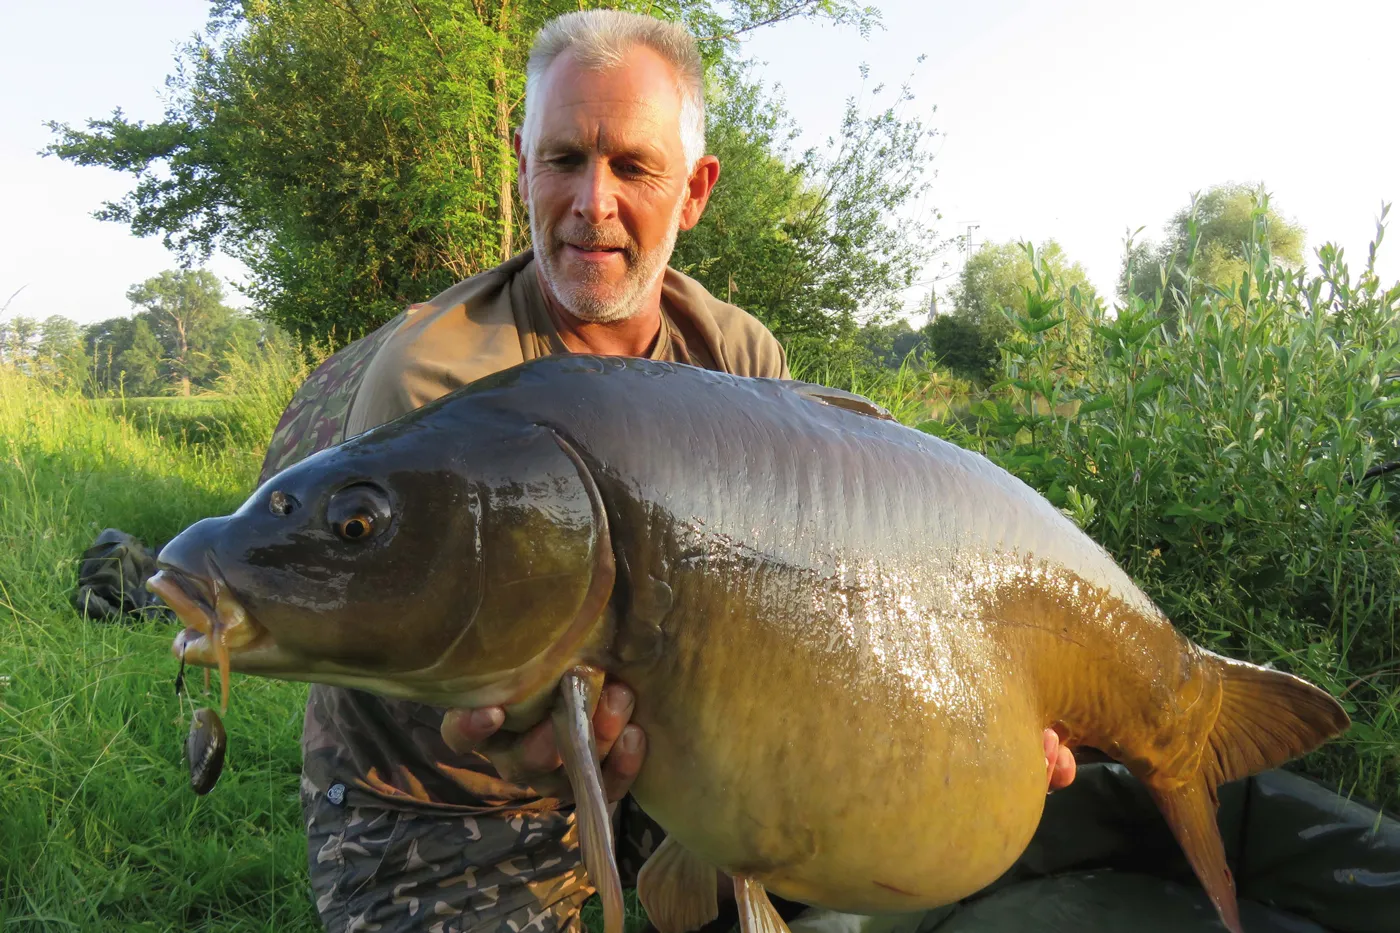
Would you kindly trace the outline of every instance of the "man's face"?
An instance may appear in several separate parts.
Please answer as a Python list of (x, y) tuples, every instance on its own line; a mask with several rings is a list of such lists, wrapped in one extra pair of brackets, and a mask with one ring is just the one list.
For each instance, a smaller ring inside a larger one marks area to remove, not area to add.
[(600, 72), (581, 67), (568, 52), (552, 63), (541, 83), (533, 151), (524, 151), (517, 135), (521, 195), (528, 205), (535, 252), (545, 279), (557, 300), (576, 317), (595, 323), (623, 320), (637, 313), (657, 290), (679, 231), (697, 223), (718, 172), (718, 161), (705, 156), (691, 173), (686, 165), (680, 133), (681, 100), (672, 68), (650, 48), (633, 48), (621, 65)]

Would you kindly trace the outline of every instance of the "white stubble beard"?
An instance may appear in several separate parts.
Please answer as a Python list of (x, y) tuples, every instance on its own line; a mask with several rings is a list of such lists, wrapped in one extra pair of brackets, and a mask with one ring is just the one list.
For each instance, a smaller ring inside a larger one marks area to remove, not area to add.
[(533, 202), (527, 204), (534, 252), (545, 281), (559, 303), (569, 312), (581, 320), (597, 324), (612, 323), (629, 319), (641, 311), (643, 299), (664, 275), (678, 237), (680, 218), (686, 201), (683, 194), (678, 199), (669, 224), (666, 238), (649, 254), (639, 255), (636, 268), (630, 269), (621, 286), (621, 293), (610, 300), (588, 289), (589, 281), (573, 284), (566, 281), (554, 264), (554, 258), (540, 245), (549, 243), (544, 231), (540, 230)]

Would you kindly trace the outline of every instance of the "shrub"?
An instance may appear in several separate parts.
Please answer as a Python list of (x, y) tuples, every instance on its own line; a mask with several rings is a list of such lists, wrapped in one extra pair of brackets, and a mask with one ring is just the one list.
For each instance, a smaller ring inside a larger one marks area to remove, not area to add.
[[(1400, 456), (1400, 287), (1383, 288), (1374, 270), (1375, 252), (1384, 234), (1384, 213), (1364, 271), (1353, 281), (1340, 250), (1328, 244), (1319, 250), (1317, 271), (1281, 269), (1270, 261), (1264, 224), (1268, 200), (1260, 198), (1241, 278), (1226, 288), (1188, 283), (1173, 321), (1161, 318), (1162, 304), (1131, 297), (1113, 314), (1075, 289), (1061, 292), (1039, 266), (1023, 312), (1009, 312), (1013, 336), (1002, 348), (1001, 379), (964, 424), (926, 426), (958, 443), (980, 450), (1042, 492), (1106, 547), (1184, 632), (1214, 650), (1293, 671), (1327, 687), (1344, 702), (1355, 723), (1346, 737), (1305, 761), (1306, 768), (1370, 799), (1400, 806), (1400, 655), (1395, 637), (1400, 600), (1397, 476), (1379, 466)], [(1078, 317), (1089, 322), (1089, 350), (1068, 344), (1064, 321)]]

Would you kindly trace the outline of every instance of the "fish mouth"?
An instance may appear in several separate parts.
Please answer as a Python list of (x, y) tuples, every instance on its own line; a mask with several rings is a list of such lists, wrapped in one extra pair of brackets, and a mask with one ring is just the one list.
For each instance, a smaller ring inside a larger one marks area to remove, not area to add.
[(275, 649), (271, 636), (249, 613), (216, 570), (206, 579), (168, 567), (160, 570), (147, 581), (146, 587), (166, 604), (186, 627), (176, 636), (171, 651), (184, 662), (220, 669), (222, 708), (227, 710), (233, 654), (266, 653), (255, 649)]

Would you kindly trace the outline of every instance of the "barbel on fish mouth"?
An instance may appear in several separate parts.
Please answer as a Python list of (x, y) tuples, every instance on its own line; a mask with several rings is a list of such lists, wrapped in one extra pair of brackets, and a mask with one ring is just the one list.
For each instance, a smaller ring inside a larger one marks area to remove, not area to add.
[(993, 882), (1019, 857), (1037, 827), (1045, 800), (1044, 727), (1122, 761), (1151, 791), (1228, 929), (1241, 929), (1215, 813), (1215, 788), (1305, 753), (1348, 727), (1347, 715), (1327, 692), (1287, 674), (1223, 658), (1188, 642), (1101, 548), (1041, 496), (985, 458), (899, 424), (864, 398), (803, 383), (734, 377), (678, 364), (565, 355), (540, 359), (478, 381), (399, 419), (310, 457), (269, 479), (233, 514), (196, 523), (163, 548), (153, 587), (191, 627), (178, 640), (189, 662), (263, 676), (353, 687), (440, 706), (505, 705), (509, 731), (555, 717), (579, 811), (585, 866), (605, 897), (608, 933), (621, 933), (620, 899), (586, 722), (595, 682), (606, 673), (630, 685), (649, 750), (631, 794), (668, 834), (638, 878), (640, 900), (661, 933), (691, 931), (715, 916), (715, 872), (732, 875), (744, 933), (785, 929), (764, 892), (847, 913), (909, 912), (958, 901)]

